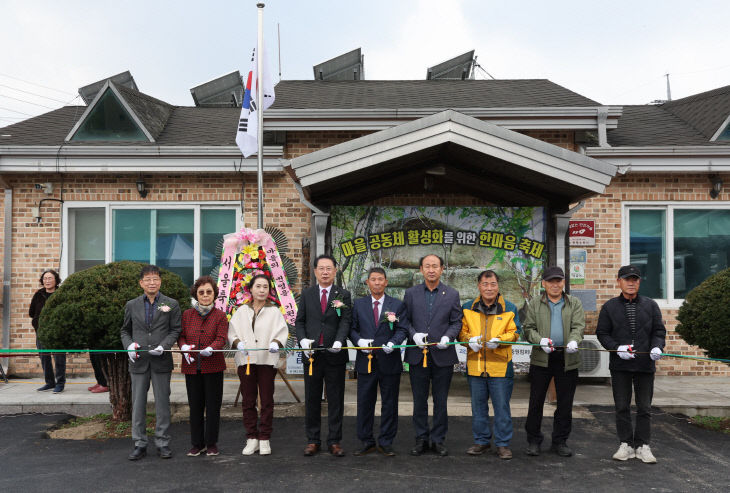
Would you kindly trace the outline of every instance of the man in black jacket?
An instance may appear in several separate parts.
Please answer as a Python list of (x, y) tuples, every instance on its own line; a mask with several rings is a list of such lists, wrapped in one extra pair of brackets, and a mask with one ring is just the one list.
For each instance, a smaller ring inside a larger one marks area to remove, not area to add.
[[(620, 447), (612, 458), (623, 461), (636, 457), (646, 463), (657, 463), (649, 445), (650, 437), (651, 403), (653, 392), (655, 361), (662, 357), (666, 333), (659, 307), (653, 299), (638, 295), (640, 283), (640, 270), (632, 264), (619, 268), (617, 282), (622, 294), (605, 302), (600, 311), (596, 334), (603, 347), (611, 351), (609, 367), (611, 374), (616, 416), (616, 424)], [(630, 408), (632, 397), (632, 385), (637, 409), (635, 430), (632, 426)]]

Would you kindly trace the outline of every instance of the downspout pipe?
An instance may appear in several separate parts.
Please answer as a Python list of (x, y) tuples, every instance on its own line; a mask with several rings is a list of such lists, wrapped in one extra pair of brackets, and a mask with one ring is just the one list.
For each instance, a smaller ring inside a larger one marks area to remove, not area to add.
[[(3, 308), (2, 323), (3, 330), (2, 341), (2, 348), (10, 349), (10, 303), (11, 281), (12, 251), (12, 225), (13, 219), (12, 212), (13, 190), (8, 187), (4, 189), (4, 223), (3, 266), (3, 289), (2, 304)], [(7, 373), (9, 358), (0, 358), (0, 364), (2, 364), (6, 374)]]

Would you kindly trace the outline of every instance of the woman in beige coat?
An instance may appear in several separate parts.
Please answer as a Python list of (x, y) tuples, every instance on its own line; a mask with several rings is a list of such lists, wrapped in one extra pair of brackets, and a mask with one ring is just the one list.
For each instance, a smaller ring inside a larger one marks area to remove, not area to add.
[[(248, 287), (252, 297), (252, 302), (240, 306), (231, 319), (229, 324), (228, 339), (232, 347), (239, 349), (234, 358), (241, 384), (243, 420), (247, 435), (247, 441), (242, 455), (251, 455), (258, 450), (261, 455), (271, 455), (270, 438), (272, 432), (274, 383), (279, 359), (279, 349), (285, 346), (288, 336), (288, 327), (278, 305), (269, 301), (271, 286), (269, 278), (263, 274), (257, 274), (250, 281)], [(258, 393), (260, 397), (261, 407), (259, 420), (256, 407)], [(268, 351), (252, 349), (269, 347)]]

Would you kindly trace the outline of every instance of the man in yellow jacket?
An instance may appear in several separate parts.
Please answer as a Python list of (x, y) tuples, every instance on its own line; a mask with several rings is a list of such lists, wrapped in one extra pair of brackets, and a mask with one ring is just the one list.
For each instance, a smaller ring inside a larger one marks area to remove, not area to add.
[(463, 310), (462, 327), (459, 340), (468, 344), (467, 357), (468, 380), (471, 394), (472, 414), (472, 427), (475, 443), (465, 452), (470, 455), (481, 455), (490, 448), (492, 433), (489, 415), (488, 401), (491, 397), (494, 412), (494, 442), (500, 459), (508, 460), (513, 457), (509, 446), (513, 433), (510, 405), (514, 376), (511, 345), (504, 345), (499, 342), (514, 342), (518, 340), (520, 332), (520, 324), (516, 306), (503, 298), (499, 291), (499, 277), (493, 270), (485, 270), (478, 275), (477, 279), (480, 296), (462, 306)]

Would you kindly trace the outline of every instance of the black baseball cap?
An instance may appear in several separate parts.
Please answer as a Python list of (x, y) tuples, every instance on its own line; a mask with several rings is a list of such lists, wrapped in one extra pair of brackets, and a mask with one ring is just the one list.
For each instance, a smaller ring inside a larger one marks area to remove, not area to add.
[(552, 266), (545, 269), (542, 276), (542, 280), (549, 280), (557, 278), (561, 279), (565, 279), (564, 270), (558, 266)]
[(624, 279), (630, 277), (634, 277), (641, 278), (641, 273), (637, 266), (631, 265), (621, 266), (618, 272), (618, 279)]

